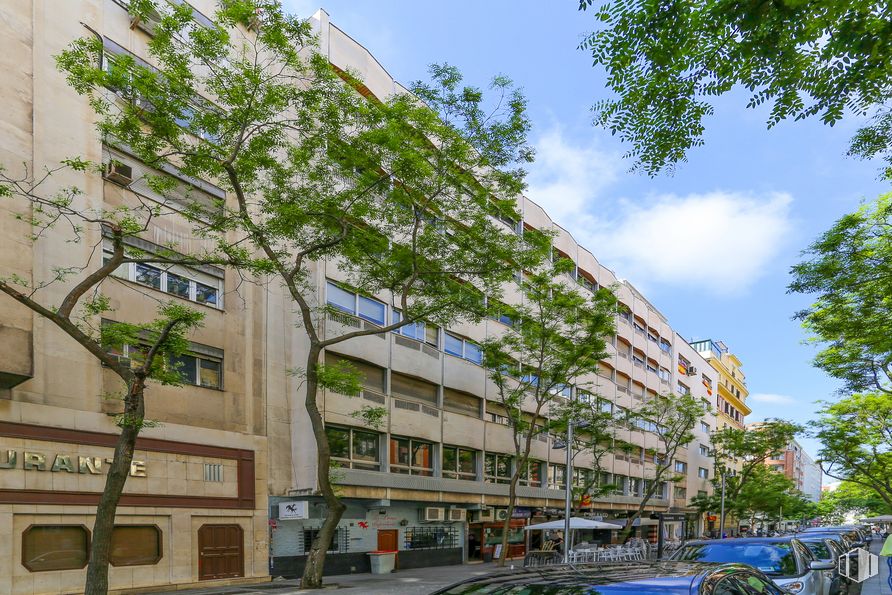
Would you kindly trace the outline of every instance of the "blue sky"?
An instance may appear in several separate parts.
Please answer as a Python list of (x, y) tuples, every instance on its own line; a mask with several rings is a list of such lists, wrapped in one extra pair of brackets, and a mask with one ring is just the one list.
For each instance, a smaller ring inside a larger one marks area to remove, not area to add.
[[(810, 365), (815, 349), (801, 344), (805, 336), (790, 315), (809, 303), (807, 298), (787, 295), (788, 271), (804, 247), (839, 216), (856, 208), (860, 202), (890, 189), (876, 179), (880, 165), (845, 158), (846, 143), (858, 124), (854, 118), (830, 129), (815, 121), (783, 123), (771, 131), (765, 129), (766, 112), (745, 109), (746, 95), (738, 93), (720, 99), (707, 125), (706, 146), (693, 151), (674, 175), (651, 178), (628, 172), (629, 164), (622, 159), (623, 147), (607, 133), (590, 125), (590, 105), (606, 95), (603, 72), (592, 67), (589, 55), (576, 49), (582, 34), (595, 26), (591, 13), (578, 12), (576, 0), (543, 3), (530, 0), (446, 1), (330, 0), (321, 5), (308, 0), (285, 0), (286, 9), (306, 17), (322, 6), (330, 13), (331, 21), (369, 49), (396, 79), (405, 82), (426, 78), (427, 64), (446, 61), (460, 68), (470, 83), (483, 85), (495, 74), (507, 74), (526, 91), (538, 161), (530, 169), (528, 196), (538, 202), (606, 265), (638, 286), (669, 319), (674, 328), (688, 339), (713, 338), (724, 340), (742, 359), (751, 393), (752, 422), (771, 416), (805, 421), (814, 413), (816, 400), (832, 398), (838, 384)], [(815, 442), (804, 438), (806, 449), (814, 455)]]

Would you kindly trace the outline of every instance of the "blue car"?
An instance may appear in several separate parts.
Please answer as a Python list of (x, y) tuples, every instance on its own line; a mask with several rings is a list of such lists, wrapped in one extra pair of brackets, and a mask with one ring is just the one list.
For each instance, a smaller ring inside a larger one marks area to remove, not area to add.
[(762, 572), (742, 564), (711, 564), (665, 561), (655, 562), (634, 562), (607, 564), (560, 565), (540, 567), (516, 571), (502, 571), (464, 581), (438, 591), (434, 595), (643, 595), (783, 595), (787, 594)]

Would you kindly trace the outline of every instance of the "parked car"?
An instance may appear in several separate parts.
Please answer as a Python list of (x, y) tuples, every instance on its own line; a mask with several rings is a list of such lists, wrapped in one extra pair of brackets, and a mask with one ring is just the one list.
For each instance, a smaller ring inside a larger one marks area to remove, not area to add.
[(795, 537), (762, 537), (688, 542), (671, 556), (671, 560), (723, 563), (743, 563), (757, 569), (769, 577), (787, 592), (799, 595), (823, 595), (823, 572), (834, 568), (833, 563), (817, 561), (807, 547)]
[(834, 565), (834, 570), (823, 571), (824, 579), (824, 586), (823, 591), (824, 595), (840, 595), (848, 592), (849, 582), (844, 581), (839, 572), (838, 565), (839, 558), (847, 554), (838, 542), (828, 537), (801, 535), (798, 539), (807, 546), (817, 560), (828, 562)]
[(756, 593), (767, 595), (783, 595), (787, 594), (763, 573), (751, 567), (740, 564), (710, 564), (666, 561), (652, 562), (600, 563), (569, 566), (559, 565), (514, 571), (499, 572), (469, 579), (436, 592), (432, 595), (466, 595), (477, 594), (498, 595), (596, 595), (749, 595)]
[(811, 527), (804, 530), (801, 534), (824, 533), (838, 533), (846, 535), (849, 537), (852, 543), (852, 547), (867, 547), (867, 541), (865, 537), (858, 528), (851, 526), (829, 526), (827, 527)]

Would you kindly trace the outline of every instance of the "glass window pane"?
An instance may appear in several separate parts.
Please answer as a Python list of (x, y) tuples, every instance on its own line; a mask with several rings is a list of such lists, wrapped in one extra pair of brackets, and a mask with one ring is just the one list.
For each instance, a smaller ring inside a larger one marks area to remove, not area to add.
[(214, 306), (218, 305), (218, 289), (201, 283), (196, 282), (196, 302)]
[(379, 450), (378, 435), (373, 433), (354, 431), (353, 436), (353, 458), (368, 461), (379, 462)]
[(198, 384), (197, 380), (196, 357), (189, 355), (181, 355), (179, 356), (171, 356), (169, 360), (172, 368), (177, 371), (184, 383), (193, 385)]
[(201, 386), (213, 388), (221, 388), (221, 371), (222, 367), (219, 361), (200, 359), (200, 382)]
[(88, 532), (83, 526), (45, 525), (43, 526), (31, 526), (22, 535), (22, 562), (24, 566), (33, 572), (57, 570), (80, 569), (86, 566), (88, 557)]
[(156, 564), (162, 558), (161, 543), (161, 532), (155, 525), (135, 526), (125, 526), (114, 526), (111, 540), (110, 559), (111, 564), (115, 566), (150, 565)]
[(457, 449), (452, 447), (443, 447), (442, 466), (444, 472), (456, 472), (458, 464), (456, 454)]
[(494, 454), (486, 453), (484, 460), (484, 475), (491, 476), (495, 475), (496, 459)]
[(350, 435), (350, 430), (339, 428), (329, 426), (325, 429), (329, 444), (330, 451), (332, 457), (349, 459), (350, 455), (349, 439)]
[(425, 327), (424, 341), (433, 346), (438, 347), (439, 344), (438, 339), (439, 329), (437, 326), (430, 324), (426, 324)]
[(459, 452), (459, 470), (461, 473), (476, 474), (476, 464), (474, 451), (460, 449)]
[(190, 281), (186, 278), (172, 273), (167, 273), (167, 292), (174, 295), (187, 299), (189, 298)]
[(334, 284), (329, 282), (327, 285), (327, 300), (328, 304), (346, 312), (353, 314), (355, 313), (355, 295), (351, 292), (345, 290)]
[(359, 296), (359, 316), (365, 319), (380, 325), (384, 325), (386, 308), (384, 303), (378, 301), (367, 297)]
[(136, 264), (136, 270), (135, 281), (142, 284), (152, 287), (159, 290), (161, 286), (161, 277), (162, 271), (154, 267), (142, 264)]
[(412, 466), (428, 469), (433, 468), (431, 456), (432, 445), (428, 443), (412, 441)]
[(497, 473), (499, 477), (508, 477), (511, 475), (510, 466), (510, 458), (506, 455), (502, 456), (499, 456), (497, 460)]
[(482, 353), (480, 347), (474, 343), (469, 341), (465, 341), (465, 358), (475, 363), (480, 364), (482, 361)]
[(409, 466), (409, 440), (400, 438), (391, 438), (390, 443), (390, 461), (391, 465)]
[(449, 333), (446, 333), (445, 338), (444, 350), (449, 354), (461, 357), (463, 356), (463, 340)]

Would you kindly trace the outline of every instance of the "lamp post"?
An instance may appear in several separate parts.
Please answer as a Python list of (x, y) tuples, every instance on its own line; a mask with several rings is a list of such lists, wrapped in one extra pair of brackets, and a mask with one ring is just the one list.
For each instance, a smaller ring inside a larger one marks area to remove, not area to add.
[(720, 519), (719, 528), (719, 539), (724, 539), (725, 513), (725, 490), (726, 486), (725, 481), (725, 473), (722, 471), (721, 494)]

